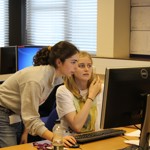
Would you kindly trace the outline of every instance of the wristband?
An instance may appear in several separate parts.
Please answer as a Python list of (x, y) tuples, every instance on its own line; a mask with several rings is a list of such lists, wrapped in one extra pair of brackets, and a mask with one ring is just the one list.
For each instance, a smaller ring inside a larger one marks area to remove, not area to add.
[(89, 97), (87, 98), (90, 99), (92, 101), (93, 101), (95, 100)]

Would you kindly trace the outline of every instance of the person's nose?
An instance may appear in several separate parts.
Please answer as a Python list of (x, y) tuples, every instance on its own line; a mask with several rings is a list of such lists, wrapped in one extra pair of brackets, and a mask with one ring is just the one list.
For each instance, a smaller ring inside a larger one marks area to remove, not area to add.
[(84, 70), (87, 71), (89, 70), (89, 67), (86, 65), (85, 64)]

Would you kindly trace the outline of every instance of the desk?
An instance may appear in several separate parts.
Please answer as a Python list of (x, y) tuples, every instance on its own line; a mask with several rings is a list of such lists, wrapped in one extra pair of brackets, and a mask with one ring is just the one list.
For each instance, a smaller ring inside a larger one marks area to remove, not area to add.
[[(124, 143), (125, 137), (125, 136), (118, 136), (120, 137), (115, 137), (111, 138), (98, 141), (84, 144), (82, 144), (79, 146), (83, 149), (81, 150), (115, 150), (123, 148), (128, 146), (130, 146)], [(0, 149), (1, 150), (35, 150), (37, 149), (33, 147), (31, 143), (27, 143), (29, 144), (25, 144), (14, 146), (3, 148)], [(125, 128), (118, 128), (121, 129), (128, 131), (126, 132), (131, 132), (135, 130), (135, 128), (131, 127), (127, 127)], [(68, 148), (68, 150), (80, 150), (82, 149), (76, 148)], [(134, 139), (136, 138), (130, 137), (126, 137), (128, 139)]]

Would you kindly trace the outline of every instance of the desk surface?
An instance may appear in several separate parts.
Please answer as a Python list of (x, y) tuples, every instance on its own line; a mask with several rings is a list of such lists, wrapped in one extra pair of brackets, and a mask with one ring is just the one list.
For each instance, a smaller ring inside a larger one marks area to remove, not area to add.
[[(82, 144), (79, 146), (83, 149), (82, 150), (93, 150), (91, 149), (96, 150), (114, 150), (123, 148), (128, 146), (130, 145), (125, 144), (124, 141), (126, 139), (136, 139), (132, 137), (122, 136), (118, 136), (120, 137), (115, 137), (107, 139), (101, 140), (94, 142), (83, 144)], [(14, 146), (3, 148), (0, 149), (2, 150), (36, 150), (36, 148), (30, 143), (26, 144), (25, 144)], [(127, 132), (131, 132), (135, 130), (135, 128), (131, 127), (128, 127), (124, 128), (120, 128), (126, 130)], [(74, 150), (81, 150), (82, 149), (77, 148), (75, 149)], [(72, 148), (68, 148), (68, 150), (73, 150), (73, 149)]]

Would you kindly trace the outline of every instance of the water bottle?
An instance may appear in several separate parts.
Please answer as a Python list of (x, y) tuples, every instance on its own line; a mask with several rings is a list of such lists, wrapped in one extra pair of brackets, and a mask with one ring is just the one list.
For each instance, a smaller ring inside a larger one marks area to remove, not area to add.
[(54, 135), (52, 143), (54, 148), (54, 150), (63, 150), (63, 135), (64, 131), (60, 123), (60, 120), (56, 120), (55, 124), (52, 131), (53, 131)]

